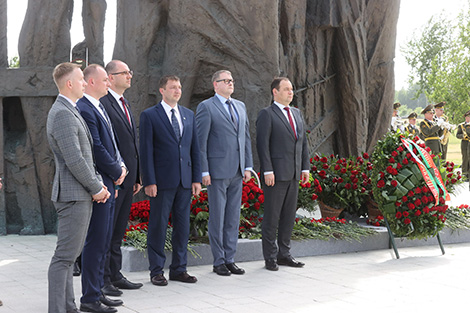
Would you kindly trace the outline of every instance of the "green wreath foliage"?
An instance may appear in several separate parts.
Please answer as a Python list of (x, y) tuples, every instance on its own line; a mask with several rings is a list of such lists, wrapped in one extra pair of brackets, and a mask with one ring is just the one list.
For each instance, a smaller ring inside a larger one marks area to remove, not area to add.
[[(433, 236), (444, 227), (446, 219), (445, 214), (448, 207), (445, 203), (443, 190), (439, 187), (439, 197), (437, 205), (434, 197), (426, 183), (414, 157), (402, 143), (401, 138), (408, 138), (430, 153), (430, 149), (425, 147), (424, 143), (420, 142), (418, 137), (414, 137), (407, 133), (395, 133), (389, 132), (378, 142), (372, 156), (374, 166), (371, 177), (374, 198), (383, 214), (386, 218), (394, 235), (398, 237), (406, 237), (410, 239), (422, 239)], [(454, 163), (439, 164), (439, 157), (431, 155), (438, 167), (447, 189), (452, 190), (454, 185), (461, 181), (461, 174), (454, 170)], [(422, 160), (417, 150), (413, 147), (415, 156)]]

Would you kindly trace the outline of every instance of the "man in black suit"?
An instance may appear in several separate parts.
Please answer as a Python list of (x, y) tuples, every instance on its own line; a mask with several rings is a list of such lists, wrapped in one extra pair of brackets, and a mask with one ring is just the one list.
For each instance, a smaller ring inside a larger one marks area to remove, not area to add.
[(141, 183), (139, 169), (139, 159), (137, 137), (136, 124), (132, 114), (127, 100), (123, 97), (123, 93), (131, 86), (132, 72), (126, 63), (118, 60), (113, 60), (108, 63), (105, 68), (109, 78), (110, 86), (108, 90), (108, 94), (100, 99), (112, 123), (117, 142), (118, 148), (129, 172), (121, 186), (115, 204), (113, 227), (110, 248), (106, 259), (103, 293), (112, 296), (119, 296), (123, 293), (119, 289), (138, 289), (144, 285), (141, 283), (134, 283), (127, 280), (120, 271), (122, 263), (121, 245), (123, 236), (127, 227), (133, 196), (141, 190)]
[[(290, 255), (290, 240), (295, 218), (300, 178), (304, 184), (309, 180), (309, 163), (307, 141), (303, 119), (300, 111), (296, 108), (289, 106), (293, 98), (293, 88), (289, 78), (279, 77), (273, 80), (271, 86), (274, 102), (271, 106), (263, 109), (259, 112), (256, 124), (257, 134), (257, 149), (260, 161), (262, 179), (265, 198), (264, 207), (264, 216), (262, 226), (262, 245), (266, 268), (277, 272), (279, 265), (286, 265), (294, 267), (301, 267), (305, 264), (296, 260)], [(276, 247), (276, 232), (278, 234)]]

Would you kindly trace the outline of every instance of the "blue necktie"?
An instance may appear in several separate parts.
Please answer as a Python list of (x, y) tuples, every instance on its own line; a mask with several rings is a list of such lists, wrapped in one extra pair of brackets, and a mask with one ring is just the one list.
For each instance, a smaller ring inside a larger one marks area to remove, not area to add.
[(229, 108), (229, 112), (230, 112), (231, 119), (234, 125), (236, 130), (238, 131), (238, 124), (233, 107), (232, 101), (228, 100), (226, 102)]
[(175, 109), (171, 109), (172, 114), (171, 116), (172, 126), (175, 133), (177, 139), (179, 140), (181, 136), (180, 133), (180, 129), (179, 124), (176, 117), (175, 113)]

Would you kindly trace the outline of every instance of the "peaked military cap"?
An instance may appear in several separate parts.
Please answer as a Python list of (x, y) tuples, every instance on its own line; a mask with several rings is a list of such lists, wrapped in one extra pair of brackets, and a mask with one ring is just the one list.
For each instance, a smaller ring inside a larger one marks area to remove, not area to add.
[(433, 107), (434, 108), (432, 104), (429, 104), (429, 105), (425, 107), (421, 113), (422, 114), (424, 114), (430, 111), (433, 111)]
[(446, 104), (445, 100), (444, 102), (443, 100), (442, 102), (440, 102), (434, 105), (434, 108), (441, 108), (445, 106)]
[(408, 119), (416, 119), (417, 117), (417, 113), (413, 112), (408, 116)]
[(402, 105), (398, 102), (397, 102), (393, 104), (393, 108), (394, 110), (398, 110), (398, 108)]

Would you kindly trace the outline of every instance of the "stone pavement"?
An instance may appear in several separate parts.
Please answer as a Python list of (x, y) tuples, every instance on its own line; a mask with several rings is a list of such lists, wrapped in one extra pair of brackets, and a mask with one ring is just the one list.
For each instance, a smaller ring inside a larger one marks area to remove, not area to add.
[[(263, 268), (264, 261), (238, 263), (248, 272), (242, 276), (221, 277), (212, 272), (212, 266), (208, 265), (190, 267), (188, 271), (200, 280), (194, 285), (170, 281), (167, 287), (153, 286), (149, 281), (148, 271), (124, 273), (130, 280), (145, 283), (140, 290), (124, 291), (122, 298), (124, 305), (117, 310), (122, 313), (184, 312), (311, 312), (322, 308), (334, 313), (349, 310), (368, 312), (391, 312), (396, 310), (426, 312), (435, 312), (462, 308), (469, 293), (468, 278), (470, 274), (470, 243), (446, 245), (446, 254), (442, 256), (438, 246), (400, 249), (401, 259), (396, 260), (391, 249), (365, 252), (298, 258), (307, 264), (302, 269), (283, 267), (277, 272), (270, 272)], [(47, 270), (55, 244), (56, 237), (52, 235), (42, 236), (25, 236), (10, 235), (0, 237), (0, 298), (3, 302), (0, 313), (26, 313), (47, 312)], [(80, 279), (75, 277), (75, 291), (78, 302), (80, 295)]]
[[(241, 276), (221, 277), (212, 272), (212, 265), (190, 266), (188, 271), (199, 279), (196, 285), (170, 281), (167, 287), (158, 287), (150, 284), (148, 271), (123, 273), (132, 281), (145, 283), (140, 290), (123, 291), (124, 306), (118, 308), (119, 313), (188, 312), (216, 313), (221, 312), (310, 312), (323, 309), (329, 312), (359, 311), (364, 312), (395, 312), (399, 310), (406, 312), (418, 312), (463, 311), (470, 289), (468, 282), (470, 275), (470, 243), (445, 245), (446, 254), (442, 256), (438, 245), (433, 245), (399, 249), (401, 259), (396, 260), (393, 250), (386, 249), (362, 252), (297, 258), (307, 264), (304, 268), (281, 267), (278, 272), (266, 271), (263, 261), (237, 263), (248, 272)], [(36, 313), (47, 312), (47, 270), (55, 247), (56, 235), (36, 236), (0, 235), (0, 300), (4, 303), (0, 308), (0, 313)], [(470, 193), (466, 182), (453, 197), (451, 205), (469, 203)], [(80, 299), (80, 278), (74, 278), (76, 301)]]

